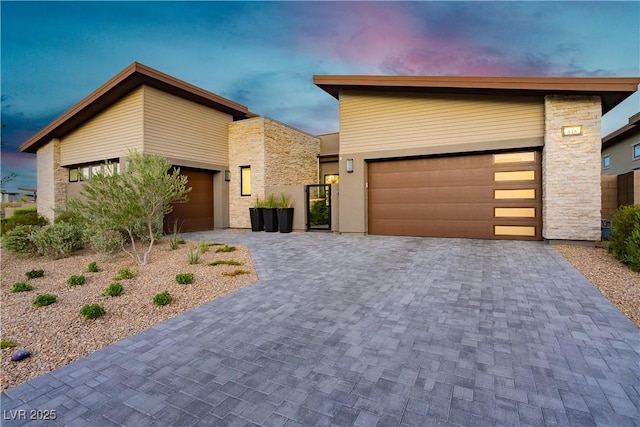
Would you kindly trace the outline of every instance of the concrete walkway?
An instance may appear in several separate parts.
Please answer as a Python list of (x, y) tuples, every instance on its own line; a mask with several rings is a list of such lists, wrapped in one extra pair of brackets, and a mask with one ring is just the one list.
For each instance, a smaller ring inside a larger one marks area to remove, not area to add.
[(188, 239), (210, 240), (249, 245), (261, 281), (115, 344), (88, 357), (10, 390), (2, 395), (2, 426), (21, 425), (15, 414), (43, 415), (30, 410), (55, 410), (57, 419), (49, 424), (70, 426), (227, 425), (301, 426), (320, 425), (353, 426), (503, 425), (640, 426), (640, 332), (548, 244), (536, 242), (492, 241), (365, 236), (354, 237), (317, 233), (288, 234), (219, 231), (186, 235)]

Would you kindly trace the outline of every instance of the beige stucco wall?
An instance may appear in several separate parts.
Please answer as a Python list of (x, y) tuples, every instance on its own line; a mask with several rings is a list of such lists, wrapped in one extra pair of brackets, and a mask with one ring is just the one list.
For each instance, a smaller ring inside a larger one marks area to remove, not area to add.
[[(600, 169), (601, 129), (601, 101), (599, 97), (581, 97), (550, 95), (545, 97), (545, 143), (542, 162), (543, 176), (543, 238), (553, 240), (574, 240), (595, 241), (600, 239), (601, 187)], [(562, 126), (582, 125), (582, 135), (562, 136)]]
[(602, 149), (602, 157), (610, 154), (610, 168), (602, 168), (602, 175), (617, 175), (626, 173), (635, 169), (640, 169), (640, 158), (636, 159), (633, 158), (633, 146), (640, 143), (640, 132), (622, 139), (614, 144)]
[(67, 169), (60, 166), (60, 151), (61, 144), (58, 139), (54, 139), (37, 150), (37, 207), (38, 213), (53, 221), (55, 217), (55, 210), (65, 209), (67, 197), (66, 192), (66, 186), (68, 179), (68, 174)]
[(320, 140), (320, 155), (324, 155), (339, 154), (339, 132), (332, 133), (319, 135), (317, 136)]
[(487, 144), (493, 146), (506, 144), (510, 148), (531, 146), (544, 135), (544, 106), (540, 99), (522, 98), (505, 98), (482, 96), (430, 95), (414, 93), (389, 93), (354, 91), (340, 91), (340, 154), (345, 155), (366, 152), (379, 152), (408, 150), (406, 155), (410, 155), (411, 150), (454, 145), (466, 145), (481, 149)]
[(60, 147), (61, 164), (65, 166), (83, 163), (98, 162), (108, 159), (121, 157), (127, 154), (128, 149), (143, 150), (143, 108), (144, 92), (142, 86), (100, 113), (89, 121), (63, 138)]
[[(318, 138), (268, 118), (258, 117), (231, 123), (229, 127), (229, 166), (231, 173), (231, 181), (229, 185), (229, 225), (234, 228), (250, 228), (250, 222), (248, 210), (259, 196), (263, 200), (267, 195), (266, 187), (312, 184), (316, 182), (318, 170), (317, 159), (320, 149), (320, 142)], [(240, 196), (240, 166), (251, 166), (251, 196)]]
[(144, 152), (163, 155), (169, 158), (177, 160), (195, 161), (200, 163), (204, 166), (227, 165), (229, 156), (228, 147), (228, 126), (233, 120), (231, 115), (161, 91), (144, 85)]

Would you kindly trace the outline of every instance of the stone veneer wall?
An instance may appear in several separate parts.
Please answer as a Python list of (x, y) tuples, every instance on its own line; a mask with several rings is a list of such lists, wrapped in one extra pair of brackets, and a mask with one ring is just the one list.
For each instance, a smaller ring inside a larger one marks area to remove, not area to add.
[(54, 138), (50, 143), (43, 145), (37, 152), (37, 212), (52, 221), (55, 219), (55, 210), (66, 209), (68, 174), (67, 169), (60, 166), (60, 141)]
[[(265, 187), (310, 184), (315, 183), (317, 179), (318, 167), (317, 157), (320, 151), (320, 139), (273, 120), (263, 117), (259, 117), (229, 123), (229, 165), (231, 173), (231, 180), (229, 184), (229, 223), (231, 228), (250, 228), (249, 209), (255, 201), (256, 197), (266, 198)], [(251, 166), (251, 196), (240, 196), (240, 166)]]
[(602, 206), (601, 211), (601, 215), (603, 219), (611, 220), (614, 212), (615, 212), (618, 206), (617, 187), (617, 175), (603, 175), (601, 178), (601, 200)]
[[(545, 137), (542, 163), (543, 175), (543, 238), (551, 240), (572, 240), (595, 241), (600, 240), (601, 182), (600, 174), (601, 126), (601, 102), (600, 97), (549, 95), (545, 97)], [(582, 125), (582, 135), (562, 136), (562, 126)]]

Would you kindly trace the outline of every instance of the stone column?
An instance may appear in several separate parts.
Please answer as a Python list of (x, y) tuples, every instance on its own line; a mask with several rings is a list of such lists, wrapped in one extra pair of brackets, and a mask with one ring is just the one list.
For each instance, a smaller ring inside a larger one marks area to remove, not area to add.
[[(595, 241), (600, 240), (601, 183), (600, 172), (601, 126), (601, 99), (597, 96), (581, 96), (547, 95), (545, 99), (545, 138), (542, 162), (543, 176), (543, 238), (550, 240), (564, 240)], [(572, 127), (563, 133), (563, 127)]]
[(61, 210), (66, 208), (67, 193), (68, 173), (67, 169), (60, 166), (60, 139), (53, 139), (48, 143), (41, 147), (37, 152), (37, 212), (52, 221), (55, 219), (55, 210)]

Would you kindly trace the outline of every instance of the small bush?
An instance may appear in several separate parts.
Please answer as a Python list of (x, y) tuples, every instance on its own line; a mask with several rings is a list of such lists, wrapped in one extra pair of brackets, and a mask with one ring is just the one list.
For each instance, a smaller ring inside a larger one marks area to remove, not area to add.
[(116, 254), (122, 250), (123, 237), (121, 233), (115, 230), (105, 230), (94, 227), (87, 227), (85, 230), (85, 237), (91, 246), (98, 254), (109, 255)]
[(188, 256), (189, 264), (194, 265), (194, 264), (198, 264), (200, 261), (200, 253), (195, 247), (191, 247), (188, 251)]
[(225, 253), (228, 252), (232, 252), (236, 250), (237, 248), (234, 246), (230, 246), (226, 244), (225, 245), (216, 249), (216, 253), (220, 253), (221, 252)]
[(33, 232), (30, 237), (37, 249), (38, 254), (56, 259), (68, 256), (71, 253), (83, 247), (83, 234), (82, 229), (79, 225), (71, 223), (60, 222), (55, 224), (49, 225), (41, 228)]
[(73, 211), (69, 210), (63, 210), (59, 211), (56, 211), (56, 215), (53, 223), (60, 223), (62, 222), (75, 224), (82, 225), (83, 221), (84, 221), (81, 215)]
[(42, 227), (49, 224), (49, 221), (44, 217), (38, 214), (35, 208), (28, 209), (16, 209), (13, 216), (8, 218), (2, 222), (2, 230), (0, 230), (4, 234), (20, 226), (25, 226), (27, 225), (37, 227)]
[(98, 272), (99, 270), (99, 266), (98, 268), (97, 262), (93, 261), (88, 266), (87, 271), (90, 272)]
[(176, 275), (176, 282), (184, 285), (193, 283), (194, 278), (194, 274), (192, 273), (180, 273)]
[(67, 283), (71, 286), (78, 286), (83, 285), (86, 281), (86, 279), (84, 275), (73, 275), (68, 278)]
[(25, 292), (30, 291), (34, 288), (32, 286), (28, 284), (23, 282), (18, 282), (20, 283), (14, 283), (14, 284), (11, 290), (12, 293)]
[(105, 296), (109, 296), (114, 297), (119, 295), (123, 292), (124, 288), (123, 287), (120, 283), (116, 282), (110, 284), (108, 288), (106, 288), (102, 295)]
[(199, 245), (199, 252), (203, 254), (209, 251), (209, 248), (213, 245), (207, 242), (200, 242)]
[(154, 304), (159, 306), (163, 306), (168, 304), (172, 302), (173, 299), (171, 295), (165, 290), (165, 291), (155, 295), (153, 299)]
[(95, 305), (86, 305), (81, 308), (80, 313), (87, 320), (99, 318), (105, 314), (105, 310), (102, 306), (93, 304)]
[(216, 260), (207, 264), (210, 266), (225, 265), (239, 266), (243, 264), (242, 263), (234, 260)]
[(37, 270), (35, 269), (25, 273), (25, 275), (27, 279), (33, 279), (43, 277), (45, 273), (44, 274), (44, 270), (40, 269)]
[(14, 348), (18, 345), (15, 343), (10, 341), (2, 340), (0, 343), (0, 349), (13, 348)]
[(117, 274), (114, 278), (116, 280), (123, 280), (130, 279), (134, 278), (136, 274), (133, 272), (128, 268), (123, 268), (119, 270)]
[(612, 231), (609, 248), (620, 261), (628, 265), (635, 270), (640, 270), (640, 205), (622, 206), (614, 213), (612, 224)]
[(2, 241), (3, 247), (12, 253), (29, 254), (34, 254), (37, 250), (36, 246), (30, 238), (33, 232), (40, 228), (40, 227), (32, 225), (19, 225), (4, 233)]
[(56, 302), (57, 298), (57, 296), (56, 295), (48, 294), (39, 294), (33, 301), (33, 305), (38, 306), (36, 307), (41, 307), (50, 305)]
[(239, 275), (248, 274), (250, 272), (242, 269), (237, 269), (232, 272), (225, 272), (221, 273), (222, 276), (229, 277), (234, 277)]

